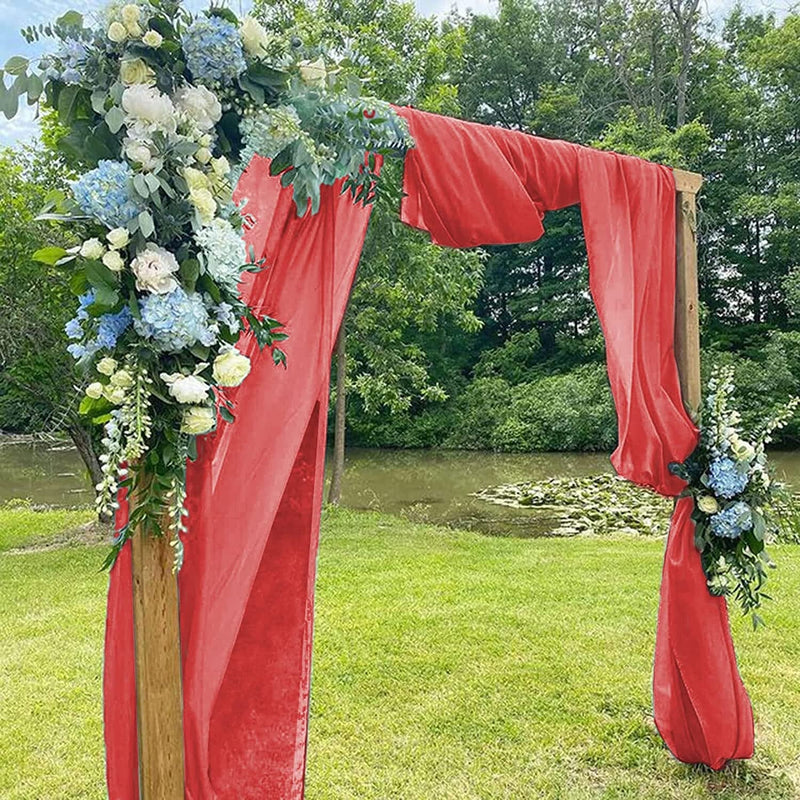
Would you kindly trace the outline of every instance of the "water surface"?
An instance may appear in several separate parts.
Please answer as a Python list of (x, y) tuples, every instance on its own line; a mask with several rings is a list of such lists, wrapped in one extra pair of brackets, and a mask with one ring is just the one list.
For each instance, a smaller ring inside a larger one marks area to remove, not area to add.
[[(467, 451), (407, 450), (353, 449), (348, 450), (342, 503), (355, 509), (369, 509), (404, 515), (414, 520), (453, 525), (498, 535), (534, 536), (547, 533), (554, 521), (546, 512), (495, 506), (470, 496), (474, 492), (492, 485), (564, 475), (583, 476), (612, 471), (607, 454), (545, 453), (511, 454)], [(90, 483), (77, 451), (66, 441), (40, 442), (20, 441), (0, 437), (0, 504), (14, 498), (27, 498), (35, 503), (63, 507), (91, 504), (92, 499)], [(773, 453), (778, 473), (795, 488), (800, 488), (800, 451)]]

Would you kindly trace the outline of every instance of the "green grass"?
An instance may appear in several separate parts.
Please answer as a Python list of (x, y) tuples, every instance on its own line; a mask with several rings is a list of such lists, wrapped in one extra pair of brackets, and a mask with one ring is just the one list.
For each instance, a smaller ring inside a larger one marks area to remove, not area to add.
[[(800, 547), (775, 547), (774, 601), (765, 612), (769, 628), (756, 634), (738, 618), (734, 627), (741, 668), (756, 708), (757, 758), (715, 774), (672, 761), (649, 722), (653, 640), (663, 542), (633, 538), (537, 540), (494, 539), (422, 525), (386, 516), (337, 510), (325, 513), (320, 561), (307, 800), (479, 800), (692, 798), (790, 800), (800, 795)], [(82, 547), (0, 556), (0, 743), (0, 797), (4, 800), (99, 800), (104, 797), (100, 708), (101, 647), (106, 577), (96, 572), (105, 549)]]
[(9, 549), (33, 546), (51, 541), (65, 531), (92, 520), (94, 515), (88, 510), (55, 510), (46, 512), (36, 511), (23, 504), (18, 506), (10, 505), (0, 506), (0, 553)]

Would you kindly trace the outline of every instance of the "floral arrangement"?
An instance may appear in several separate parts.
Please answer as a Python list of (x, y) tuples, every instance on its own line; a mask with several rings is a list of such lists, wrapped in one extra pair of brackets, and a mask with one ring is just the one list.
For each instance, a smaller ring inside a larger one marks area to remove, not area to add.
[(120, 486), (136, 493), (129, 524), (117, 536), (109, 564), (134, 529), (157, 535), (169, 532), (176, 551), (176, 568), (181, 564), (186, 461), (196, 454), (196, 438), (235, 418), (229, 390), (245, 381), (252, 365), (236, 345), (243, 333), (271, 350), (276, 365), (287, 361), (278, 345), (286, 336), (277, 320), (254, 313), (239, 297), (238, 287), (244, 272), (266, 268), (247, 253), (241, 235), (243, 209), (234, 207), (231, 191), (240, 172), (255, 153), (271, 158), (271, 171), (292, 189), (299, 215), (318, 210), (321, 187), (342, 179), (356, 202), (372, 203), (379, 186), (378, 156), (402, 155), (412, 143), (403, 122), (383, 103), (360, 96), (360, 82), (320, 52), (307, 52), (299, 40), (282, 41), (251, 16), (242, 19), (218, 5), (195, 17), (174, 0), (143, 0), (108, 5), (90, 25), (74, 10), (53, 24), (22, 31), (29, 43), (44, 36), (57, 40), (55, 51), (31, 61), (18, 55), (7, 61), (0, 90), (0, 108), (10, 119), (24, 95), (30, 104), (41, 103), (57, 119), (59, 149), (76, 174), (69, 193), (53, 195), (42, 217), (70, 224), (83, 243), (69, 249), (45, 245), (34, 257), (46, 263), (68, 266), (79, 307), (66, 329), (70, 352), (86, 376), (79, 410), (102, 429), (104, 478), (97, 488), (100, 511), (112, 512)]
[(741, 415), (730, 405), (735, 388), (731, 368), (721, 368), (712, 373), (702, 414), (701, 437), (697, 448), (684, 464), (671, 464), (672, 472), (689, 482), (682, 496), (694, 497), (695, 544), (699, 551), (711, 594), (735, 598), (745, 614), (750, 614), (755, 628), (763, 622), (756, 611), (767, 596), (763, 590), (768, 568), (774, 566), (765, 548), (791, 520), (791, 499), (772, 475), (765, 450), (774, 431), (786, 425), (800, 403), (800, 398), (794, 398), (748, 436), (741, 429)]

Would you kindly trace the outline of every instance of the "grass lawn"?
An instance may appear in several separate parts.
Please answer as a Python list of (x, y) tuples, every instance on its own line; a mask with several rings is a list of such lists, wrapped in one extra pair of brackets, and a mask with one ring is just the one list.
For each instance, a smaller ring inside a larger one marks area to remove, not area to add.
[[(755, 635), (741, 619), (734, 626), (741, 668), (756, 708), (757, 758), (716, 774), (678, 764), (669, 757), (649, 720), (653, 640), (663, 542), (635, 538), (535, 540), (492, 539), (369, 513), (329, 510), (324, 517), (320, 566), (307, 800), (478, 800), (694, 798), (790, 800), (800, 795), (800, 547), (775, 547), (774, 602), (764, 611), (769, 627)], [(104, 797), (100, 704), (105, 576), (97, 571), (105, 549), (85, 545), (34, 552), (0, 552), (0, 794), (1, 800), (99, 800)], [(19, 546), (21, 536), (40, 543), (59, 530), (83, 520), (29, 512), (22, 530), (16, 512), (0, 510), (0, 550)]]

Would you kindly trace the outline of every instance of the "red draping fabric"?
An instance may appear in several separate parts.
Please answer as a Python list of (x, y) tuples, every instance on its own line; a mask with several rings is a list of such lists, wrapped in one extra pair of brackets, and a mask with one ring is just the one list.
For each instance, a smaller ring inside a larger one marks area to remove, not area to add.
[[(369, 212), (333, 187), (324, 187), (320, 213), (298, 219), (291, 196), (257, 157), (237, 184), (236, 199), (256, 221), (245, 237), (269, 269), (248, 277), (242, 293), (252, 306), (286, 323), (289, 369), (274, 367), (268, 353), (260, 356), (252, 339), (244, 338), (238, 346), (252, 358), (252, 373), (234, 394), (237, 421), (200, 440), (199, 460), (189, 466), (187, 555), (179, 582), (183, 676), (187, 800), (298, 800), (303, 794), (308, 713), (314, 583), (322, 492), (330, 359), (363, 243)], [(104, 683), (107, 778), (110, 800), (138, 800), (138, 790), (130, 546), (125, 547), (112, 571), (109, 589)], [(124, 499), (116, 523), (123, 526), (127, 513)]]
[[(406, 156), (402, 221), (430, 232), (433, 242), (452, 247), (529, 242), (542, 236), (544, 212), (580, 203), (590, 267), (590, 287), (605, 337), (609, 379), (619, 422), (619, 444), (611, 460), (619, 475), (669, 496), (678, 495), (685, 484), (667, 470), (669, 462), (685, 460), (697, 443), (697, 430), (683, 408), (673, 346), (675, 282), (675, 184), (671, 170), (642, 160), (407, 109), (397, 109), (408, 121), (417, 146)], [(690, 499), (679, 500), (670, 527), (662, 578), (654, 672), (654, 709), (657, 726), (672, 753), (680, 760), (719, 768), (728, 760), (753, 755), (753, 720), (750, 702), (738, 673), (724, 600), (708, 593), (693, 535)]]

